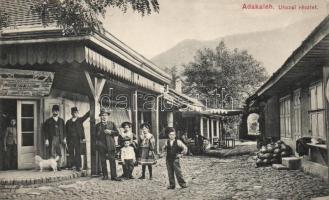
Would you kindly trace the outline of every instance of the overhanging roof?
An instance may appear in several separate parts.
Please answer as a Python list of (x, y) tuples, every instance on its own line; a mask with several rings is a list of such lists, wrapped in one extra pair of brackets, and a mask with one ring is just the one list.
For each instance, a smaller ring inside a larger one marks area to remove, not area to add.
[[(170, 75), (165, 72), (143, 57), (125, 45), (113, 36), (111, 39), (111, 34), (107, 33), (106, 35), (99, 34), (69, 37), (63, 37), (61, 34), (61, 29), (53, 27), (42, 28), (40, 27), (36, 27), (29, 29), (23, 29), (3, 30), (0, 39), (0, 45), (13, 45), (28, 44), (49, 43), (53, 43), (73, 41), (80, 41), (88, 45), (98, 56), (97, 59), (102, 57), (110, 59), (114, 56), (118, 59), (129, 65), (123, 67), (132, 68), (134, 70), (141, 71), (144, 75), (148, 76), (162, 84), (169, 84), (171, 80)], [(104, 66), (98, 66), (100, 62), (96, 62), (94, 66), (98, 68), (104, 68)], [(105, 66), (105, 67), (112, 67), (110, 66)]]
[(273, 92), (279, 91), (286, 88), (290, 84), (307, 77), (310, 75), (315, 75), (321, 72), (323, 65), (328, 62), (329, 48), (329, 16), (327, 16), (312, 32), (292, 54), (278, 70), (271, 76), (269, 80), (258, 89), (255, 94), (259, 96), (263, 95), (267, 93), (271, 94)]

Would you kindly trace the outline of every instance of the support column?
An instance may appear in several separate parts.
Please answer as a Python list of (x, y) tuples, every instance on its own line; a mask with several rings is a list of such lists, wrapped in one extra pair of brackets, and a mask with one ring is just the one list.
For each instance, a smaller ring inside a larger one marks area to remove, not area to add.
[(151, 112), (152, 130), (153, 135), (155, 138), (156, 147), (155, 148), (155, 153), (159, 154), (159, 100), (158, 96), (155, 100), (154, 105)]
[(213, 144), (212, 139), (213, 141), (213, 135), (214, 137), (213, 132), (213, 120), (211, 119), (209, 119), (209, 124), (210, 122), (209, 127), (210, 125), (209, 132), (209, 140), (210, 144)]
[(168, 111), (167, 114), (167, 123), (168, 127), (174, 127), (174, 115), (172, 111)]
[(204, 136), (203, 129), (203, 118), (201, 115), (200, 120), (200, 133), (203, 137)]
[(216, 121), (216, 134), (218, 138), (220, 138), (220, 134), (219, 136), (220, 132), (220, 124), (218, 118)]
[(136, 135), (138, 142), (140, 138), (139, 137), (139, 132), (138, 115), (138, 93), (136, 89), (132, 95), (132, 98), (133, 116), (134, 132)]
[(88, 71), (84, 71), (85, 77), (88, 83), (90, 92), (89, 98), (90, 106), (90, 133), (89, 137), (86, 137), (86, 142), (87, 170), (87, 174), (92, 175), (97, 173), (98, 164), (98, 160), (95, 146), (96, 142), (96, 117), (99, 110), (99, 106), (98, 103), (102, 92), (106, 82), (106, 79), (102, 78), (94, 77), (94, 79), (92, 79), (92, 78)]
[[(209, 126), (209, 118), (206, 119), (207, 121), (206, 125), (207, 123), (207, 136), (208, 140), (210, 140)], [(209, 141), (209, 142), (210, 142), (211, 141)]]

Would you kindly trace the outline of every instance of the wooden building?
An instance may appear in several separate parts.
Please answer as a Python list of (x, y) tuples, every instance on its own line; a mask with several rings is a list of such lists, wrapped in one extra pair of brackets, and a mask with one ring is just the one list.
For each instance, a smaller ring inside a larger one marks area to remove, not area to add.
[(329, 17), (326, 17), (311, 33), (293, 53), (289, 57), (286, 61), (254, 95), (248, 99), (251, 108), (257, 104), (260, 117), (260, 130), (264, 137), (272, 137), (279, 138), (290, 146), (296, 151), (296, 140), (302, 137), (310, 137), (314, 140), (324, 144), (309, 144), (310, 154), (302, 160), (303, 169), (312, 173), (318, 174), (328, 179), (328, 148), (329, 126), (329, 62), (328, 58), (329, 46)]
[(110, 120), (114, 121), (118, 126), (125, 121), (130, 121), (134, 123), (133, 131), (139, 133), (139, 125), (143, 122), (149, 122), (152, 127), (152, 132), (156, 138), (157, 150), (159, 146), (159, 101), (171, 79), (169, 75), (115, 37), (107, 32), (90, 35), (62, 36), (62, 30), (54, 26), (43, 27), (38, 16), (29, 13), (30, 1), (18, 1), (0, 0), (0, 4), (6, 6), (10, 16), (10, 27), (1, 30), (0, 37), (0, 113), (7, 113), (18, 120), (18, 169), (34, 168), (34, 155), (46, 156), (42, 126), (43, 122), (51, 116), (51, 107), (56, 104), (60, 106), (60, 115), (66, 122), (70, 117), (70, 110), (71, 106), (77, 106), (81, 116), (90, 109), (90, 118), (85, 122), (86, 140), (87, 169), (89, 173), (95, 174), (97, 170), (97, 154), (94, 147), (95, 143), (95, 125), (98, 121), (100, 106), (107, 107), (111, 110)]

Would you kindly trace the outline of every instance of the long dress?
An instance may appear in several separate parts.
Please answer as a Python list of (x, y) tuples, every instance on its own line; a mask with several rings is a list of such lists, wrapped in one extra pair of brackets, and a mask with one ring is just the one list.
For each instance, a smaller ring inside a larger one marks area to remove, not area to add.
[(142, 165), (151, 165), (156, 163), (155, 157), (154, 154), (155, 140), (153, 135), (152, 134), (148, 134), (142, 138), (141, 139), (139, 147), (139, 154), (140, 152), (139, 163)]

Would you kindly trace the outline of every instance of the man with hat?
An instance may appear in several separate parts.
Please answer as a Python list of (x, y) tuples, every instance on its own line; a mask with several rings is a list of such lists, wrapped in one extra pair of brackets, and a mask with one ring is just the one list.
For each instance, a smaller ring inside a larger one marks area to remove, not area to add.
[(101, 164), (103, 176), (103, 180), (107, 180), (108, 178), (108, 174), (106, 162), (106, 159), (109, 159), (111, 175), (111, 180), (116, 181), (120, 181), (122, 180), (117, 177), (116, 168), (116, 164), (115, 159), (116, 151), (115, 136), (119, 136), (119, 132), (114, 122), (108, 120), (110, 113), (107, 109), (103, 108), (102, 107), (100, 114), (99, 114), (101, 121), (100, 123), (96, 124), (96, 146), (98, 151), (100, 155)]
[(66, 140), (65, 123), (63, 119), (59, 117), (59, 110), (60, 110), (58, 105), (53, 105), (52, 110), (52, 117), (51, 117), (45, 121), (43, 128), (43, 132), (45, 137), (45, 144), (47, 148), (48, 146), (48, 152), (50, 156), (54, 158), (59, 155), (60, 159), (56, 162), (58, 162), (58, 170), (60, 170), (61, 165), (61, 155), (62, 157), (61, 150), (61, 146), (62, 144), (66, 144)]
[(77, 107), (73, 107), (72, 106), (71, 111), (72, 118), (67, 121), (66, 124), (66, 129), (67, 139), (69, 158), (68, 163), (68, 167), (70, 168), (75, 167), (76, 171), (80, 171), (81, 165), (81, 145), (80, 147), (81, 141), (85, 139), (85, 136), (83, 124), (85, 120), (89, 117), (90, 113), (89, 110), (84, 116), (80, 117), (78, 115), (79, 113)]

